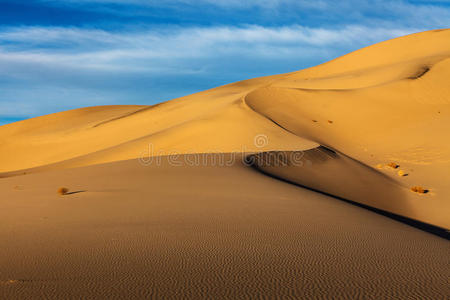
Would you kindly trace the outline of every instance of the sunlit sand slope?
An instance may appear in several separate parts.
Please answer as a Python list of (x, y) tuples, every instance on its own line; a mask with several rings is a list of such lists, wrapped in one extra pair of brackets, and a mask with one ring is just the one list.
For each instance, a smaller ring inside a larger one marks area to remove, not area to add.
[[(190, 161), (203, 160), (204, 156), (181, 157), (171, 162), (164, 158), (146, 167), (134, 160), (0, 179), (0, 267), (0, 299), (64, 299), (71, 298), (96, 299), (115, 298), (138, 299), (146, 298), (169, 299), (388, 299), (445, 299), (448, 294), (448, 241), (406, 225), (332, 198), (273, 179), (243, 165), (240, 158), (224, 157), (229, 166), (218, 166), (222, 154), (205, 158), (209, 163), (189, 166)], [(57, 187), (67, 187), (72, 194), (61, 196), (56, 193)]]
[[(450, 105), (450, 30), (426, 32), (400, 38), (369, 47), (322, 65), (292, 74), (268, 87), (257, 89), (246, 96), (246, 103), (253, 109), (296, 135), (332, 149), (341, 154), (328, 160), (324, 169), (323, 164), (312, 157), (313, 167), (292, 170), (288, 176), (286, 168), (271, 171), (294, 180), (301, 184), (319, 186), (321, 190), (330, 191), (334, 194), (450, 229)], [(375, 180), (380, 172), (390, 178), (392, 183), (403, 187), (402, 197), (392, 197), (390, 186)], [(373, 169), (362, 173), (346, 163), (342, 155)], [(320, 170), (314, 183), (305, 184), (303, 177)], [(373, 185), (362, 190), (366, 192), (362, 195), (359, 190), (363, 182)], [(339, 182), (341, 186), (339, 191), (331, 187)], [(351, 179), (343, 180), (351, 172)], [(414, 186), (419, 193), (411, 191)]]
[[(166, 155), (177, 153), (200, 153), (260, 151), (282, 149), (286, 150), (307, 149), (317, 146), (317, 144), (300, 138), (286, 131), (248, 107), (242, 99), (250, 91), (274, 81), (276, 77), (255, 79), (226, 86), (153, 106), (113, 106), (91, 107), (44, 116), (0, 127), (0, 172), (5, 172), (36, 167), (76, 158), (80, 158), (86, 165), (142, 157)], [(267, 136), (271, 143), (255, 144), (255, 137), (261, 134)], [(79, 162), (72, 166), (80, 166)]]
[(243, 81), (153, 106), (111, 106), (87, 108), (44, 116), (0, 127), (0, 177), (33, 172), (82, 166), (135, 158), (146, 158), (177, 153), (202, 153), (288, 151), (313, 151), (322, 146), (337, 154), (323, 163), (313, 157), (307, 161), (313, 166), (302, 169), (272, 165), (264, 171), (305, 186), (445, 228), (450, 228), (450, 133), (450, 30), (435, 30), (394, 39), (362, 49), (319, 66), (293, 73)]

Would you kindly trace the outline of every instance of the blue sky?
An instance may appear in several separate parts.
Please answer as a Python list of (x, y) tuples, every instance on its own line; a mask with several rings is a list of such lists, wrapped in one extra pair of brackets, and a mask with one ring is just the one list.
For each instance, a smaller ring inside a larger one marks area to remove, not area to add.
[(62, 0), (34, 0), (22, 1), (0, 0), (0, 125), (30, 117), (86, 106), (113, 104), (152, 104), (240, 80), (261, 76), (289, 72), (312, 66), (380, 41), (419, 31), (450, 27), (450, 0), (423, 1), (349, 0), (319, 0), (315, 1), (297, 0)]

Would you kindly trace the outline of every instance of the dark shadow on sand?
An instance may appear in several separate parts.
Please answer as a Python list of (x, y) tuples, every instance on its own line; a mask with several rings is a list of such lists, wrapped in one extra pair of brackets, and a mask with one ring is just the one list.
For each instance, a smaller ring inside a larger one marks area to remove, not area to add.
[(75, 194), (82, 193), (86, 192), (86, 190), (80, 190), (78, 191), (68, 192), (63, 195), (71, 195)]
[[(400, 215), (381, 209), (361, 203), (344, 198), (331, 193), (326, 192), (309, 186), (303, 185), (299, 183), (277, 175), (269, 172), (258, 166), (257, 159), (253, 156), (263, 156), (268, 153), (259, 153), (259, 154), (247, 156), (244, 160), (247, 162), (247, 166), (249, 166), (258, 172), (262, 173), (267, 176), (271, 177), (278, 180), (304, 188), (345, 202), (371, 211), (409, 225), (421, 230), (438, 236), (447, 240), (450, 240), (450, 231), (444, 228), (433, 225)], [(323, 147), (319, 147), (332, 155), (337, 153), (333, 151), (333, 150)], [(380, 174), (383, 176), (385, 174)]]

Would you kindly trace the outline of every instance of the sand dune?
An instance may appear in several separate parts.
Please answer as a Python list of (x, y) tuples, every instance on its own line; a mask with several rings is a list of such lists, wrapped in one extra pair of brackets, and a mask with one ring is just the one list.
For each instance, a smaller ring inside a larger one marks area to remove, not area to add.
[[(349, 182), (345, 193), (337, 193), (341, 197), (348, 197), (371, 205), (445, 228), (450, 228), (449, 210), (450, 169), (450, 144), (448, 140), (448, 129), (450, 125), (450, 86), (447, 81), (450, 76), (450, 29), (420, 33), (388, 41), (362, 49), (322, 65), (293, 73), (250, 80), (229, 85), (153, 106), (111, 106), (86, 108), (36, 118), (0, 127), (0, 176), (40, 170), (83, 166), (141, 157), (191, 153), (209, 153), (283, 151), (303, 151), (323, 145), (373, 169), (372, 175), (381, 172), (403, 188), (401, 205), (380, 195), (380, 199), (369, 200), (352, 191), (353, 183)], [(425, 196), (410, 191), (416, 185), (430, 192)], [(255, 144), (255, 137), (262, 135), (266, 140), (260, 145)], [(397, 171), (385, 166), (392, 162), (401, 166)], [(317, 185), (322, 186), (333, 185), (329, 177)], [(377, 185), (374, 189), (384, 191), (386, 187)]]
[[(131, 106), (111, 106), (87, 108), (45, 116), (0, 127), (1, 144), (0, 151), (1, 157), (9, 157), (1, 162), (0, 171), (4, 172), (46, 165), (88, 155), (93, 159), (83, 158), (84, 164), (91, 164), (116, 161), (151, 155), (166, 155), (176, 153), (197, 153), (259, 151), (280, 149), (285, 150), (307, 149), (318, 145), (312, 142), (304, 140), (280, 128), (272, 122), (247, 107), (242, 99), (249, 90), (259, 87), (274, 80), (270, 78), (253, 80), (167, 102), (153, 107)], [(254, 143), (254, 136), (264, 133), (271, 141), (264, 147), (257, 148)], [(153, 146), (149, 154), (149, 143)]]
[[(113, 289), (117, 295), (181, 297), (254, 298), (261, 296), (312, 297), (359, 297), (377, 299), (389, 297), (442, 299), (446, 294), (448, 241), (339, 200), (344, 199), (435, 226), (447, 236), (450, 225), (450, 29), (414, 34), (368, 47), (312, 68), (291, 73), (242, 81), (152, 106), (108, 106), (81, 108), (0, 126), (0, 218), (4, 225), (0, 227), (0, 242), (5, 245), (0, 258), (0, 295), (20, 298), (41, 295), (60, 298), (75, 294), (102, 298)], [(66, 185), (73, 194), (58, 196), (56, 190)], [(235, 158), (229, 167), (210, 160)], [(184, 161), (180, 164), (166, 162), (179, 154)], [(252, 162), (253, 169), (240, 161)], [(297, 184), (292, 186), (273, 177)]]
[[(246, 103), (256, 111), (278, 123), (282, 127), (299, 136), (330, 148), (382, 172), (404, 187), (407, 205), (396, 206), (395, 201), (383, 205), (382, 193), (384, 185), (376, 185), (382, 199), (370, 201), (370, 205), (444, 227), (450, 229), (450, 204), (448, 200), (450, 195), (450, 147), (448, 131), (450, 127), (450, 86), (447, 81), (450, 76), (450, 30), (420, 33), (386, 42), (361, 50), (320, 66), (290, 75), (284, 80), (254, 91), (246, 96)], [(412, 186), (422, 186), (430, 191), (426, 196), (409, 192)], [(385, 166), (392, 162), (399, 164), (399, 170)], [(406, 54), (398, 51), (399, 47), (412, 50)], [(422, 43), (427, 47), (421, 53), (418, 49)], [(368, 203), (355, 193), (352, 197)], [(338, 193), (338, 196), (349, 197), (348, 193)], [(398, 176), (400, 169), (402, 174), (407, 176)], [(352, 183), (346, 189), (352, 189)]]

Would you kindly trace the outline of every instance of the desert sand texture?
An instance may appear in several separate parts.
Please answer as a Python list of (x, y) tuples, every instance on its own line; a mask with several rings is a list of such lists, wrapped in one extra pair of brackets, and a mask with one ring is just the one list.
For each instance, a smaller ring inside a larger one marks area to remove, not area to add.
[[(238, 156), (234, 159), (227, 155), (225, 161), (236, 163), (220, 166), (220, 153), (213, 156), (197, 156), (211, 162), (207, 165), (189, 163), (197, 160), (196, 155), (169, 160), (165, 158), (146, 167), (134, 160), (6, 178), (1, 180), (0, 242), (2, 246), (0, 261), (0, 296), (5, 299), (48, 298), (161, 298), (220, 299), (291, 298), (318, 299), (354, 298), (373, 299), (399, 298), (444, 299), (448, 293), (448, 241), (442, 238), (333, 198), (274, 179), (244, 165)], [(63, 196), (57, 194), (55, 187), (66, 186), (70, 192)]]

